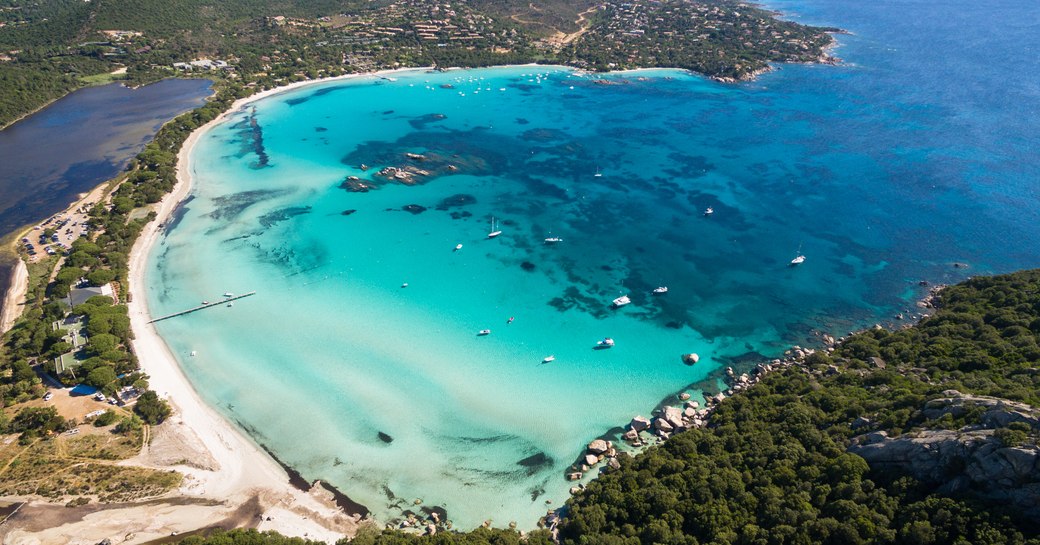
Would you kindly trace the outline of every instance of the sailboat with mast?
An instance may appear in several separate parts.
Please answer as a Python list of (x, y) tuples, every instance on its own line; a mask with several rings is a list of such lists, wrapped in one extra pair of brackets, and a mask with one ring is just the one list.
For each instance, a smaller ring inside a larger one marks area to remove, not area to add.
[(495, 218), (492, 216), (491, 220), (491, 224), (490, 231), (487, 235), (488, 240), (489, 239), (497, 237), (503, 233), (497, 226)]
[(801, 253), (801, 246), (800, 244), (797, 252), (797, 256), (790, 261), (790, 266), (796, 266), (801, 264), (805, 261), (806, 257)]

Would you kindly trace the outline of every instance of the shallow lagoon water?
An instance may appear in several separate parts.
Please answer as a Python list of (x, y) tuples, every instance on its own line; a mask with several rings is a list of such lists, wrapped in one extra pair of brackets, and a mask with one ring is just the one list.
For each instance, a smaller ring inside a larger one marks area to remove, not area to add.
[[(989, 183), (994, 142), (963, 130), (980, 122), (929, 100), (927, 91), (892, 96), (878, 81), (897, 86), (926, 72), (876, 77), (869, 66), (892, 54), (855, 35), (840, 53), (856, 62), (840, 67), (789, 67), (747, 85), (725, 86), (671, 70), (611, 76), (607, 85), (556, 67), (515, 67), (441, 73), (414, 72), (309, 86), (257, 102), (206, 134), (190, 158), (197, 188), (150, 259), (151, 312), (159, 316), (234, 292), (258, 291), (256, 296), (158, 324), (202, 395), (308, 479), (326, 479), (385, 521), (417, 506), (442, 506), (459, 528), (517, 520), (523, 528), (566, 498), (564, 472), (589, 442), (686, 388), (712, 388), (722, 366), (745, 367), (815, 338), (814, 331), (838, 333), (888, 320), (922, 293), (917, 280), (956, 281), (965, 275), (1027, 267), (1040, 250), (1029, 192), (1035, 162), (1002, 167), (1000, 184)], [(432, 171), (426, 184), (391, 183), (361, 194), (340, 187), (349, 175), (372, 181), (380, 167), (411, 165)], [(625, 292), (634, 304), (611, 311), (610, 300)], [(685, 352), (699, 352), (702, 362), (690, 368), (678, 359)], [(612, 350), (592, 350), (605, 335), (618, 341)], [(814, 17), (830, 16), (823, 2), (809, 6)], [(493, 216), (504, 234), (487, 240)], [(799, 251), (808, 257), (799, 268), (788, 264)], [(659, 284), (671, 288), (665, 297), (649, 294)], [(564, 239), (559, 245), (542, 244), (549, 233)], [(405, 153), (426, 154), (427, 161), (412, 161)]]

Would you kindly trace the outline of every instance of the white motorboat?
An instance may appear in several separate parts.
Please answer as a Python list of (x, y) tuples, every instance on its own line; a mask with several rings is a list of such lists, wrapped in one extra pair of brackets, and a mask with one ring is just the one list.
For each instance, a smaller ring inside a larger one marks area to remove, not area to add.
[(479, 331), (477, 335), (480, 336), (485, 336), (490, 334), (492, 330), (488, 329), (483, 329)]
[(609, 337), (597, 342), (597, 347), (604, 348), (610, 348), (615, 346), (615, 341)]
[(798, 256), (791, 260), (790, 265), (794, 266), (798, 265), (804, 262), (806, 258), (804, 255), (798, 255)]
[(704, 214), (705, 216), (709, 216), (713, 214), (714, 212), (713, 208), (709, 206), (705, 209)]
[(613, 300), (612, 303), (615, 308), (630, 304), (631, 302), (630, 298), (626, 294)]
[(652, 292), (653, 294), (658, 295), (664, 294), (668, 292), (669, 291), (668, 287), (664, 286), (663, 286), (653, 289)]
[(555, 356), (554, 355), (550, 355), (544, 358), (543, 357), (542, 363), (549, 363), (555, 360)]
[(458, 251), (462, 249), (463, 245), (460, 243), (455, 246), (454, 251)]
[(233, 297), (233, 293), (229, 292), (225, 292), (223, 296), (227, 298)]

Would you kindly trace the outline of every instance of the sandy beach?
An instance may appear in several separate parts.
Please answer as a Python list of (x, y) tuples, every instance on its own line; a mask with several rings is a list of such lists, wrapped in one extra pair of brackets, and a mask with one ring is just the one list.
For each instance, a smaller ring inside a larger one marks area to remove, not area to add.
[[(358, 516), (345, 513), (336, 503), (332, 493), (318, 484), (306, 492), (292, 485), (288, 474), (277, 462), (241, 430), (205, 403), (199, 396), (167, 346), (151, 324), (147, 303), (146, 264), (151, 247), (161, 238), (162, 227), (177, 208), (191, 193), (193, 181), (189, 161), (194, 146), (211, 128), (252, 102), (304, 86), (342, 80), (429, 69), (410, 68), (303, 81), (267, 90), (239, 100), (222, 115), (191, 133), (179, 151), (176, 188), (154, 207), (158, 217), (144, 228), (129, 256), (129, 313), (135, 338), (133, 345), (143, 371), (149, 375), (151, 387), (172, 405), (174, 412), (167, 422), (153, 430), (153, 439), (139, 456), (120, 462), (127, 465), (177, 470), (186, 476), (180, 489), (162, 498), (134, 504), (95, 507), (80, 516), (61, 506), (31, 502), (26, 509), (42, 522), (7, 530), (3, 542), (23, 544), (94, 543), (109, 537), (116, 543), (138, 543), (208, 527), (251, 527), (332, 543), (345, 536), (353, 535), (361, 522)], [(41, 521), (52, 519), (50, 526)]]
[[(285, 470), (250, 438), (201, 400), (166, 344), (149, 322), (145, 277), (148, 254), (161, 235), (161, 226), (192, 190), (192, 176), (187, 162), (194, 146), (208, 130), (248, 103), (304, 86), (354, 78), (385, 75), (403, 70), (391, 70), (303, 81), (267, 90), (236, 101), (228, 111), (188, 136), (178, 155), (178, 175), (176, 188), (154, 207), (158, 217), (144, 228), (130, 253), (129, 312), (135, 337), (133, 345), (143, 371), (150, 376), (151, 387), (170, 403), (175, 412), (166, 423), (154, 429), (152, 439), (139, 456), (120, 462), (126, 465), (176, 470), (186, 476), (180, 489), (163, 498), (132, 504), (90, 506), (71, 510), (64, 506), (29, 500), (21, 514), (31, 522), (17, 524), (3, 532), (3, 543), (40, 545), (47, 544), (94, 544), (107, 537), (115, 543), (139, 543), (209, 527), (250, 527), (332, 543), (343, 537), (353, 535), (361, 522), (358, 516), (345, 513), (336, 502), (334, 494), (319, 484), (306, 491), (294, 486)], [(28, 279), (25, 263), (20, 261), (0, 322), (5, 329), (19, 317)], [(70, 206), (69, 211), (103, 197), (110, 185), (106, 182)]]
[[(115, 543), (139, 543), (209, 527), (252, 527), (331, 543), (355, 533), (360, 521), (358, 516), (345, 513), (336, 503), (332, 493), (318, 484), (306, 492), (294, 486), (280, 465), (240, 430), (203, 402), (185, 375), (170, 350), (151, 324), (147, 303), (145, 276), (148, 253), (161, 235), (161, 226), (192, 190), (192, 178), (188, 162), (193, 147), (208, 130), (250, 102), (302, 86), (334, 80), (384, 74), (380, 72), (300, 82), (259, 93), (235, 102), (227, 112), (190, 134), (178, 154), (178, 177), (176, 187), (155, 208), (158, 217), (144, 228), (129, 256), (129, 313), (135, 338), (133, 345), (143, 371), (149, 375), (151, 387), (172, 405), (175, 413), (153, 432), (154, 438), (139, 456), (121, 462), (126, 465), (178, 470), (186, 477), (180, 489), (165, 497), (141, 503), (93, 507), (80, 515), (61, 505), (31, 502), (23, 510), (41, 524), (22, 524), (5, 532), (4, 543), (41, 545), (48, 544), (96, 543), (108, 537)], [(9, 291), (15, 299), (25, 293), (24, 287)]]
[(18, 259), (14, 269), (10, 285), (5, 295), (2, 308), (4, 312), (0, 316), (0, 335), (8, 331), (14, 324), (21, 314), (28, 285), (28, 274), (26, 264), (20, 259)]
[[(213, 520), (227, 517), (227, 509), (243, 505), (258, 497), (265, 514), (262, 529), (331, 542), (351, 533), (357, 528), (358, 518), (344, 514), (321, 487), (308, 493), (291, 486), (287, 473), (275, 461), (240, 430), (203, 402), (190, 383), (164, 341), (149, 322), (150, 316), (147, 306), (145, 271), (149, 250), (161, 235), (160, 226), (191, 192), (192, 178), (188, 161), (195, 144), (213, 126), (223, 121), (229, 114), (240, 110), (246, 103), (312, 82), (296, 84), (263, 92), (238, 101), (224, 114), (192, 133), (181, 148), (178, 157), (178, 180), (174, 190), (159, 203), (156, 220), (148, 224), (136, 242), (130, 254), (130, 293), (129, 312), (135, 337), (133, 344), (143, 371), (149, 375), (152, 387), (174, 407), (175, 412), (169, 424), (188, 436), (184, 442), (200, 447), (209, 467), (176, 467), (187, 476), (181, 492), (187, 496), (224, 501), (224, 505), (213, 513)], [(196, 513), (192, 527), (183, 527), (180, 531), (190, 530), (203, 525)], [(173, 512), (170, 525), (176, 524), (179, 517)], [(137, 466), (141, 460), (129, 460)]]

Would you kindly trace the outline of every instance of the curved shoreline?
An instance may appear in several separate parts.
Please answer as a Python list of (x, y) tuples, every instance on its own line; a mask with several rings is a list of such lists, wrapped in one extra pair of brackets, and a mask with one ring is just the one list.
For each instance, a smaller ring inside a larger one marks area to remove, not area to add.
[[(298, 515), (292, 523), (286, 522), (289, 516), (282, 514), (272, 523), (262, 522), (261, 529), (278, 531), (284, 535), (301, 536), (305, 532), (310, 537), (330, 541), (356, 530), (359, 519), (348, 517), (326, 497), (317, 502), (314, 495), (302, 491), (291, 482), (291, 474), (243, 429), (202, 400), (166, 343), (151, 323), (147, 303), (146, 274), (148, 255), (161, 237), (166, 223), (191, 194), (194, 181), (190, 161), (195, 145), (213, 128), (257, 101), (308, 86), (340, 81), (430, 70), (432, 67), (413, 67), (300, 81), (262, 91), (237, 100), (219, 116), (191, 133), (177, 152), (177, 183), (156, 207), (157, 218), (146, 225), (129, 255), (129, 313), (135, 338), (133, 348), (140, 361), (141, 369), (150, 376), (155, 389), (175, 407), (175, 413), (170, 425), (185, 425), (203, 447), (198, 454), (212, 457), (217, 468), (208, 470), (178, 466), (178, 470), (186, 475), (187, 482), (180, 492), (186, 496), (218, 499), (231, 505), (242, 505), (258, 493), (265, 497), (275, 498), (274, 503), (298, 507), (305, 502), (311, 502), (308, 511), (325, 516), (339, 524), (349, 521), (337, 534), (330, 524), (318, 523), (315, 516)], [(573, 67), (558, 65), (526, 64), (485, 68), (512, 68), (531, 67), (566, 70), (589, 75), (595, 75)], [(612, 71), (606, 75), (634, 75), (641, 72), (671, 70), (706, 79), (703, 75), (680, 69), (648, 69)]]
[[(277, 516), (268, 515), (272, 520), (263, 520), (257, 528), (277, 531), (288, 536), (305, 536), (330, 543), (357, 530), (359, 519), (343, 513), (319, 486), (306, 493), (291, 483), (289, 474), (243, 431), (202, 400), (167, 345), (149, 321), (145, 278), (148, 255), (161, 236), (163, 225), (190, 194), (193, 181), (188, 161), (195, 144), (213, 127), (250, 102), (286, 90), (287, 86), (240, 99), (221, 115), (191, 133), (178, 152), (176, 186), (158, 203), (157, 217), (145, 226), (129, 255), (129, 314), (135, 339), (132, 344), (142, 370), (149, 375), (152, 387), (176, 409), (167, 426), (184, 426), (184, 431), (194, 436), (194, 445), (201, 445), (198, 455), (212, 457), (214, 470), (183, 466), (175, 468), (186, 476), (179, 494), (218, 500), (233, 509), (259, 496), (265, 513), (277, 512)], [(188, 530), (206, 526), (206, 522), (196, 519)], [(213, 514), (213, 519), (221, 518), (224, 508)]]
[[(153, 388), (175, 408), (172, 424), (188, 424), (203, 447), (200, 456), (212, 456), (218, 468), (213, 471), (176, 467), (190, 480), (181, 490), (191, 496), (224, 500), (240, 505), (246, 503), (257, 490), (285, 498), (312, 498), (300, 489), (299, 477), (278, 460), (245, 429), (220, 413), (201, 398), (167, 344), (151, 323), (147, 302), (146, 271), (151, 250), (160, 241), (166, 224), (190, 195), (195, 182), (190, 162), (195, 146), (214, 128), (258, 101), (309, 86), (355, 79), (388, 77), (393, 74), (413, 73), (431, 70), (435, 67), (411, 67), (301, 81), (265, 90), (237, 100), (216, 118), (193, 131), (183, 143), (177, 155), (177, 179), (174, 188), (156, 206), (156, 218), (145, 226), (129, 254), (129, 314), (134, 335), (133, 347), (143, 371), (149, 375)], [(532, 68), (567, 71), (592, 76), (635, 76), (640, 73), (676, 71), (704, 78), (704, 76), (680, 69), (654, 68), (615, 71), (605, 74), (594, 74), (569, 66), (532, 64), (508, 65), (482, 68)], [(277, 531), (283, 535), (302, 536), (298, 526), (289, 527), (265, 522), (260, 529)], [(305, 531), (310, 539), (319, 536), (335, 537), (331, 529), (315, 523), (311, 515), (311, 529)], [(326, 501), (321, 512), (327, 516), (347, 517), (333, 501)], [(242, 469), (245, 465), (256, 469), (248, 475)], [(350, 519), (355, 531), (359, 521), (356, 517)]]

